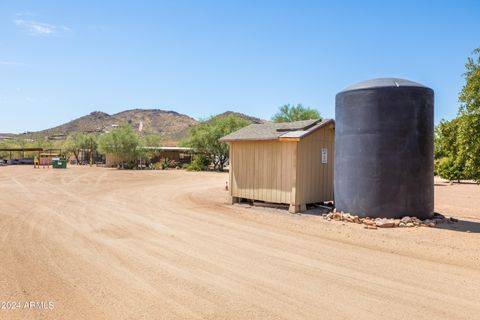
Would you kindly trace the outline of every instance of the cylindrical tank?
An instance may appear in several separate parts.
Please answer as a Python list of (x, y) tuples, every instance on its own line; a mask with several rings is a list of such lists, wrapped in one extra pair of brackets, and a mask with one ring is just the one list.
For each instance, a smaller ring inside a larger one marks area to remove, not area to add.
[(337, 210), (352, 213), (360, 216), (398, 218), (405, 216), (414, 216), (423, 219), (433, 216), (434, 206), (433, 158), (434, 126), (433, 118), (434, 100), (434, 93), (432, 89), (411, 81), (392, 78), (380, 78), (358, 83), (347, 88), (336, 95), (336, 110), (334, 181), (335, 206)]

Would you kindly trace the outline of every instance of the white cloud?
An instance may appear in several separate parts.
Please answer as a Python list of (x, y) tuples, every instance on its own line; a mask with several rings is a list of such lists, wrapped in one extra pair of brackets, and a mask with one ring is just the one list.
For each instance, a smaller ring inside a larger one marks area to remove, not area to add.
[(41, 22), (38, 22), (33, 20), (15, 19), (14, 22), (17, 26), (26, 32), (32, 35), (52, 35), (64, 31), (70, 31), (71, 29), (65, 26), (57, 26)]
[(15, 66), (19, 66), (24, 64), (13, 61), (1, 60), (0, 60), (0, 65)]

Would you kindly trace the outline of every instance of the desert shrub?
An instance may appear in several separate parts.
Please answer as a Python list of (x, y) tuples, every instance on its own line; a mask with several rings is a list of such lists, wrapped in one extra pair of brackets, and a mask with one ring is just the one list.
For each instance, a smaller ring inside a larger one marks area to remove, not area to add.
[(198, 171), (207, 170), (210, 163), (207, 157), (203, 155), (195, 155), (191, 163), (187, 166), (187, 170), (192, 171)]
[(187, 170), (190, 171), (202, 171), (202, 167), (197, 163), (194, 163), (192, 160), (192, 163), (188, 165), (187, 166)]
[(176, 161), (174, 160), (169, 160), (168, 162), (167, 160), (166, 167), (169, 168), (176, 168), (178, 165)]
[(120, 168), (129, 170), (138, 169), (138, 166), (136, 161), (127, 161), (129, 162), (125, 162), (121, 164)]
[(152, 166), (154, 170), (163, 170), (164, 168), (164, 163), (160, 162), (156, 162), (155, 164), (154, 162)]

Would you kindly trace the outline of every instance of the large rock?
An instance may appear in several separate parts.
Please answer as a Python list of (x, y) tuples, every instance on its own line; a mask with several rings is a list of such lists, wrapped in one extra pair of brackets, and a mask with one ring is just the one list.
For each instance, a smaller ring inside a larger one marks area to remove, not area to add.
[(378, 227), (383, 228), (391, 228), (395, 226), (395, 224), (394, 219), (387, 219), (385, 218), (381, 219), (377, 218), (375, 221), (375, 225)]
[(400, 221), (405, 224), (406, 224), (411, 222), (412, 218), (408, 216), (403, 217)]
[(366, 218), (364, 219), (363, 220), (363, 224), (367, 225), (368, 226), (376, 226), (376, 225), (375, 221), (367, 218)]

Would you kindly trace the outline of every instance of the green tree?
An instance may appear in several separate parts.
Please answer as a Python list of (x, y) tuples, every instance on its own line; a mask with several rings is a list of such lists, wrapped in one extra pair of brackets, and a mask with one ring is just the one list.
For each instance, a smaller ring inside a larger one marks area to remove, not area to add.
[(449, 121), (442, 120), (436, 128), (435, 131), (435, 173), (445, 179), (452, 181), (454, 180), (459, 181), (467, 178), (465, 170), (465, 159), (460, 152), (459, 132), (460, 128), (460, 123), (464, 120), (460, 117)]
[(89, 150), (88, 151), (89, 155), (89, 161), (91, 165), (93, 162), (93, 156), (97, 149), (98, 148), (97, 137), (91, 134), (87, 135), (85, 135), (83, 139), (82, 149), (85, 151)]
[(280, 107), (278, 112), (272, 117), (272, 121), (277, 122), (290, 122), (302, 120), (317, 119), (323, 119), (318, 111), (314, 109), (309, 107), (305, 107), (301, 104), (293, 105), (287, 104)]
[(213, 117), (206, 121), (202, 121), (190, 129), (190, 136), (181, 144), (186, 146), (191, 147), (197, 152), (203, 154), (211, 164), (212, 162), (215, 170), (222, 171), (224, 166), (228, 159), (228, 152), (229, 154), (228, 144), (219, 141), (219, 139), (249, 124), (248, 121), (232, 114), (223, 118)]
[(459, 132), (458, 136), (459, 150), (459, 156), (465, 160), (465, 174), (477, 182), (480, 182), (480, 47), (473, 51), (473, 57), (469, 57), (465, 66), (467, 70), (464, 75), (466, 81), (460, 93), (459, 98), (461, 105), (459, 109)]
[(443, 120), (442, 119), (435, 129), (435, 159), (439, 159), (450, 156), (457, 156), (458, 152), (458, 133), (460, 118), (456, 118), (450, 121)]
[(150, 135), (146, 135), (141, 138), (141, 141), (144, 146), (149, 147), (157, 147), (161, 146), (161, 138), (159, 135), (151, 134)]
[[(0, 148), (11, 148), (15, 147), (11, 140), (6, 140), (4, 141), (0, 141)], [(9, 157), (9, 152), (5, 151), (6, 152), (0, 152), (0, 159), (7, 158)]]
[(148, 149), (143, 150), (142, 155), (143, 156), (149, 161), (150, 161), (156, 156), (157, 152), (157, 150), (150, 150), (147, 148), (152, 147), (160, 147), (162, 139), (159, 135), (151, 134), (152, 135), (147, 135), (142, 137), (140, 140), (140, 145), (145, 147)]
[(111, 154), (116, 156), (122, 159), (122, 169), (124, 166), (124, 161), (135, 161), (141, 152), (140, 144), (140, 140), (138, 136), (131, 126), (127, 124), (122, 124), (117, 128), (111, 131), (100, 136), (98, 140), (98, 148), (101, 153), (106, 154)]
[(78, 163), (80, 163), (79, 157), (82, 150), (89, 153), (90, 162), (93, 161), (93, 154), (97, 149), (97, 140), (95, 136), (90, 134), (90, 135), (85, 134), (81, 133), (74, 133), (69, 135), (66, 140), (63, 146), (63, 151), (67, 154), (65, 155), (73, 154)]
[(446, 121), (442, 120), (436, 129), (435, 136), (435, 170), (441, 177), (452, 180), (472, 179), (480, 183), (480, 48), (473, 50), (474, 57), (469, 57), (465, 66), (467, 71), (464, 73), (465, 83), (459, 95), (459, 99), (460, 105), (457, 118), (450, 121)]

